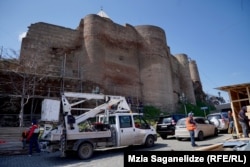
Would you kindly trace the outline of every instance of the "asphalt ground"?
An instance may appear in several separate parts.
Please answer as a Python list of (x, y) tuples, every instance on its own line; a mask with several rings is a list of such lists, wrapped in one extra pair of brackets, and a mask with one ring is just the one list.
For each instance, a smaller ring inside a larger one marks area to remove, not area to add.
[[(28, 155), (28, 144), (26, 149), (22, 149), (22, 144), (20, 141), (0, 142), (0, 167), (45, 167), (43, 166), (50, 167), (64, 166), (67, 167), (82, 167), (80, 166), (89, 167), (118, 167), (123, 166), (124, 156), (123, 158), (125, 150), (153, 151), (166, 151), (167, 154), (172, 152), (168, 151), (195, 151), (196, 148), (193, 148), (189, 140), (178, 141), (173, 137), (169, 137), (168, 139), (164, 140), (159, 137), (154, 147), (150, 148), (145, 148), (140, 146), (134, 147), (111, 149), (95, 151), (95, 152), (92, 158), (88, 160), (80, 160), (76, 154), (71, 154), (66, 157), (61, 157), (60, 152), (50, 153), (43, 152), (39, 154), (34, 152), (34, 153), (30, 158)], [(231, 134), (219, 134), (218, 137), (207, 138), (203, 141), (197, 141), (197, 143), (200, 147), (218, 143), (222, 143), (231, 138)]]

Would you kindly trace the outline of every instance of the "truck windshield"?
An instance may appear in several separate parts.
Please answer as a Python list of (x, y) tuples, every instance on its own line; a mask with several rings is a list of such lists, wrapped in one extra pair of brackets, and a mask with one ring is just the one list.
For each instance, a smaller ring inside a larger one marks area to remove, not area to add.
[(134, 120), (134, 124), (136, 128), (145, 129), (150, 129), (150, 127), (144, 118), (140, 115), (135, 115), (133, 116)]

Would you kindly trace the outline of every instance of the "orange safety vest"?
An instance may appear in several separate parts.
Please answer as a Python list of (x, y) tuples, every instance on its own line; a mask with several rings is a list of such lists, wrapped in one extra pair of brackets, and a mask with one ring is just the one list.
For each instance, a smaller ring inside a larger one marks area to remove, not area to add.
[(186, 120), (186, 126), (187, 130), (191, 131), (196, 129), (196, 125), (194, 123), (190, 123), (191, 118), (189, 116)]

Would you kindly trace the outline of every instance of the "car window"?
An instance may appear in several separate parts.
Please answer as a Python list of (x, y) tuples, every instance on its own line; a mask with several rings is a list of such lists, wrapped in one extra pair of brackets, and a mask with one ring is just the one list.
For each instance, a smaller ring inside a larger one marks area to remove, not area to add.
[(165, 123), (171, 123), (172, 122), (172, 118), (170, 117), (166, 118), (164, 118), (162, 122), (163, 123), (167, 124)]
[(211, 115), (207, 117), (209, 120), (214, 119), (212, 118), (217, 119), (221, 119), (221, 115)]
[(205, 120), (201, 118), (196, 118), (195, 121), (196, 123), (201, 124), (205, 124)]
[(157, 122), (160, 123), (162, 123), (163, 118), (161, 117), (160, 117)]
[(171, 123), (172, 124), (176, 124), (176, 123), (178, 120), (186, 117), (183, 113), (183, 115), (181, 114), (172, 114), (174, 115), (164, 116), (160, 117), (158, 121), (158, 124), (167, 124)]
[(222, 113), (222, 114), (224, 118), (228, 118), (228, 113)]
[(135, 115), (133, 116), (134, 120), (134, 123), (136, 128), (145, 129), (149, 129), (150, 127), (150, 125), (149, 127), (147, 123), (145, 119), (144, 121), (144, 118), (140, 115)]
[(185, 115), (173, 115), (173, 118), (176, 122), (180, 119), (185, 117)]
[(132, 127), (132, 123), (131, 116), (119, 116), (120, 123), (120, 127), (123, 128), (127, 128)]
[(159, 125), (160, 124), (166, 123), (168, 118), (171, 118), (168, 116), (164, 116), (166, 117), (160, 117), (158, 121)]
[(186, 124), (186, 119), (180, 119), (177, 123), (176, 125), (181, 126)]
[(115, 116), (110, 116), (109, 119), (109, 124), (116, 124)]

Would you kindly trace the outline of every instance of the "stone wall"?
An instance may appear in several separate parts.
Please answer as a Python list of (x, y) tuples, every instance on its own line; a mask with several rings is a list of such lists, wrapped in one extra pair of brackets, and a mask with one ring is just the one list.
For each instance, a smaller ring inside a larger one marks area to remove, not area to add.
[(77, 75), (73, 72), (77, 69), (71, 67), (75, 67), (75, 63), (77, 60), (77, 55), (74, 54), (75, 50), (79, 47), (77, 43), (79, 36), (79, 32), (68, 28), (57, 26), (45, 23), (40, 22), (31, 25), (27, 34), (25, 38), (23, 38), (21, 49), (20, 60), (22, 64), (39, 74), (55, 75), (56, 76), (61, 75), (61, 69), (63, 65), (63, 62), (65, 58), (65, 54), (67, 55), (66, 59), (67, 63), (65, 71), (69, 73), (72, 77)]
[(194, 104), (196, 104), (196, 99), (195, 99), (193, 83), (191, 77), (189, 66), (189, 62), (188, 57), (186, 54), (177, 54), (179, 55), (175, 55), (179, 63), (179, 75), (180, 90), (182, 90), (181, 92), (185, 94), (186, 97), (188, 102)]
[(126, 96), (135, 96), (136, 92), (140, 99), (140, 84), (138, 60), (137, 51), (138, 53), (138, 48), (137, 34), (134, 28), (128, 25), (125, 27), (114, 23), (109, 20), (100, 17), (96, 15), (89, 15), (84, 18), (83, 24), (83, 37), (84, 49), (86, 54), (83, 54), (84, 58), (86, 61), (83, 65), (86, 70), (87, 71), (83, 71), (85, 80), (90, 80), (96, 83), (100, 83), (100, 84), (106, 93), (118, 94), (122, 94)]
[(173, 83), (171, 75), (172, 71), (170, 63), (170, 56), (168, 53), (166, 40), (165, 36), (165, 32), (160, 28), (155, 26), (150, 26), (137, 26), (136, 29), (138, 32), (142, 42), (143, 47), (139, 51), (140, 74), (142, 85), (142, 93), (143, 99), (147, 105), (153, 104), (160, 107), (170, 111), (173, 111), (172, 104), (174, 104), (173, 95)]
[[(189, 101), (196, 104), (192, 78), (196, 80), (199, 78), (198, 69), (193, 66), (189, 68), (189, 61), (187, 55), (183, 54), (173, 56), (170, 52), (167, 42), (164, 30), (159, 27), (150, 25), (132, 26), (128, 24), (124, 26), (115, 23), (111, 20), (97, 15), (91, 14), (81, 20), (77, 29), (71, 29), (45, 23), (35, 23), (30, 26), (27, 35), (22, 41), (20, 61), (28, 68), (32, 69), (33, 72), (48, 76), (71, 78), (72, 82), (67, 82), (68, 86), (73, 85), (72, 91), (89, 91), (97, 86), (100, 87), (101, 92), (105, 94), (112, 94), (132, 97), (142, 101), (146, 105), (152, 105), (169, 112), (176, 111), (179, 98), (174, 92), (185, 93)], [(79, 89), (82, 85), (85, 89)], [(189, 73), (192, 69), (192, 75)]]

